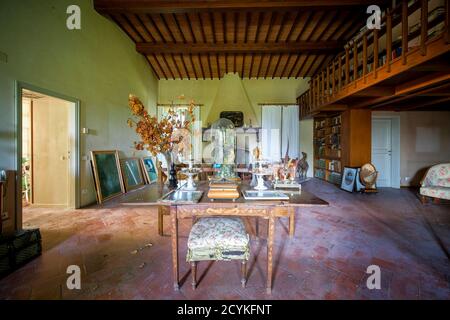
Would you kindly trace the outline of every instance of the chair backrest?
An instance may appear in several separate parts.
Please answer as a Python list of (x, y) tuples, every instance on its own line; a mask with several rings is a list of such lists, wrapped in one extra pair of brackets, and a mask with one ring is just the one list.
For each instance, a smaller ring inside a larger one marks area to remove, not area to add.
[(444, 163), (431, 166), (426, 173), (424, 178), (421, 183), (422, 187), (432, 186), (445, 187), (450, 187), (450, 163)]

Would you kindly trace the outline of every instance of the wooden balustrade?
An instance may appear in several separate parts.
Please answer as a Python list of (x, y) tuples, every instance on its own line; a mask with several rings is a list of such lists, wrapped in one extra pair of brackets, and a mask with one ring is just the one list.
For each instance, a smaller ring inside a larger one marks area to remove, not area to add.
[[(408, 41), (412, 38), (421, 37), (418, 46), (421, 55), (427, 55), (428, 28), (435, 26), (444, 19), (445, 26), (443, 31), (446, 43), (450, 41), (449, 0), (445, 0), (445, 10), (444, 17), (434, 18), (439, 21), (428, 21), (428, 0), (417, 0), (408, 6), (408, 0), (401, 0), (396, 8), (388, 8), (382, 18), (382, 29), (366, 30), (352, 40), (345, 46), (344, 51), (320, 70), (311, 78), (309, 90), (304, 93), (305, 99), (301, 100), (302, 108), (306, 111), (301, 114), (306, 115), (314, 111), (317, 112), (321, 107), (334, 102), (334, 98), (343, 90), (352, 85), (356, 88), (358, 84), (358, 80), (362, 79), (363, 83), (367, 83), (367, 76), (372, 75), (371, 79), (377, 79), (380, 68), (385, 68), (386, 72), (392, 72), (392, 64), (400, 57), (402, 65), (408, 64)], [(409, 33), (408, 18), (418, 10), (420, 10), (420, 28), (416, 31)], [(393, 29), (400, 25), (401, 41), (393, 41)], [(380, 52), (380, 42), (384, 38), (384, 49)]]
[(406, 65), (407, 61), (408, 43), (408, 0), (402, 0), (402, 21), (401, 19), (402, 27), (402, 65)]
[(388, 7), (387, 11), (386, 20), (386, 59), (387, 71), (390, 72), (392, 55), (392, 18), (391, 11)]

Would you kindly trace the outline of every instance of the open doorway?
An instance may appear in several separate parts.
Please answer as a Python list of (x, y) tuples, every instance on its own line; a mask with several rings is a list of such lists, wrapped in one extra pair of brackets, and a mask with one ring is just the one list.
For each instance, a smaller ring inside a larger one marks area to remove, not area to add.
[(77, 100), (66, 97), (40, 89), (32, 88), (28, 86), (21, 86), (18, 91), (20, 98), (18, 117), (21, 136), (19, 140), (21, 145), (18, 149), (18, 166), (22, 172), (21, 195), (21, 207), (36, 206), (68, 208), (79, 208), (78, 186), (79, 182), (79, 127), (78, 122), (79, 104)]

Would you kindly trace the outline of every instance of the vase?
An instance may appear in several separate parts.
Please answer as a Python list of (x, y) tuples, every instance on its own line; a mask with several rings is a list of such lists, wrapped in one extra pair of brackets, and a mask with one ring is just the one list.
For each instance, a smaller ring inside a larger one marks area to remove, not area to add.
[(166, 153), (162, 153), (166, 161), (167, 166), (167, 170), (169, 178), (168, 177), (169, 188), (177, 188), (178, 186), (177, 175), (175, 163), (174, 163), (172, 155), (170, 152), (164, 152)]
[(169, 188), (176, 188), (178, 187), (177, 174), (176, 170), (175, 163), (172, 162), (170, 167), (169, 176)]

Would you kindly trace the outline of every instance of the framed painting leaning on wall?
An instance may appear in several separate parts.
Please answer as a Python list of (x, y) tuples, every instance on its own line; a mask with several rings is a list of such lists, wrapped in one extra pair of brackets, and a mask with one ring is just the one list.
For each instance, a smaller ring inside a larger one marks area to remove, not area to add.
[(155, 163), (152, 157), (143, 157), (145, 158), (141, 158), (142, 171), (143, 171), (146, 183), (146, 184), (150, 184), (156, 182), (158, 177), (157, 171), (155, 165)]
[(105, 201), (122, 194), (125, 192), (120, 165), (118, 151), (114, 150), (115, 151), (91, 151), (92, 167), (96, 189), (97, 199), (98, 203), (102, 203)]
[(356, 178), (358, 170), (357, 168), (349, 167), (344, 167), (343, 175), (341, 183), (341, 189), (352, 193), (355, 187)]
[(121, 164), (124, 181), (126, 192), (136, 189), (144, 185), (144, 178), (141, 171), (141, 166), (139, 158), (128, 158), (120, 160)]

